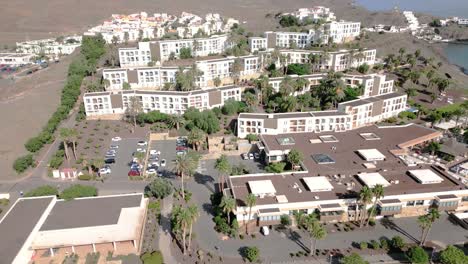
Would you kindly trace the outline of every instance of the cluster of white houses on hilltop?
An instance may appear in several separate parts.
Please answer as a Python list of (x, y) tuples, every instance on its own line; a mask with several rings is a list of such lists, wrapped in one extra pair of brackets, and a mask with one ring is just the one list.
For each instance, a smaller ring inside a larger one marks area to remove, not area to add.
[(49, 55), (67, 55), (73, 53), (75, 49), (81, 46), (82, 36), (69, 36), (64, 38), (52, 39), (46, 39), (18, 42), (16, 44), (16, 51), (20, 53), (44, 54)]

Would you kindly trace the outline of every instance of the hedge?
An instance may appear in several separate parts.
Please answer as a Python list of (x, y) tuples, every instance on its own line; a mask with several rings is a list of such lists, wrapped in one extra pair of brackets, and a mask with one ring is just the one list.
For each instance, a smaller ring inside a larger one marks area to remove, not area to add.
[(16, 172), (21, 173), (25, 171), (26, 169), (34, 164), (33, 156), (32, 154), (28, 154), (18, 158), (14, 161), (13, 168), (14, 168)]

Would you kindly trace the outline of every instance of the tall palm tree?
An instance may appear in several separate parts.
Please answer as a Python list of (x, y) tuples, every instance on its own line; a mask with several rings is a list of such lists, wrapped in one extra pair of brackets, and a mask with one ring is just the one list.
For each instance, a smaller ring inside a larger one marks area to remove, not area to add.
[(436, 220), (438, 220), (440, 217), (440, 212), (435, 208), (431, 208), (426, 216), (427, 216), (429, 223), (430, 223), (428, 227), (425, 235), (423, 239), (422, 246), (426, 242), (427, 238), (428, 237), (431, 230), (432, 226)]
[(371, 210), (370, 216), (367, 220), (366, 226), (367, 225), (369, 225), (369, 222), (371, 218), (374, 214), (378, 202), (384, 195), (384, 188), (382, 185), (378, 184), (372, 188), (372, 190), (374, 201), (373, 206)]
[(282, 96), (287, 96), (292, 95), (295, 90), (295, 81), (289, 76), (285, 76), (279, 85), (279, 91)]
[(371, 189), (369, 187), (365, 186), (361, 189), (361, 190), (359, 194), (359, 201), (362, 206), (361, 212), (360, 223), (359, 222), (360, 227), (362, 227), (367, 216), (367, 205), (371, 203), (373, 194)]
[(185, 256), (186, 252), (186, 238), (188, 226), (189, 226), (191, 221), (192, 217), (190, 214), (190, 211), (186, 208), (182, 208), (178, 216), (179, 225), (182, 227), (182, 232), (183, 230), (182, 236), (183, 244), (182, 242), (183, 249), (183, 253)]
[(422, 246), (424, 242), (424, 240), (425, 234), (427, 230), (431, 224), (427, 215), (421, 215), (423, 216), (419, 216), (417, 222), (418, 220), (418, 224), (420, 228), (421, 226), (421, 233), (420, 246)]
[(320, 223), (318, 220), (313, 220), (308, 226), (308, 230), (311, 237), (311, 246), (310, 250), (313, 255), (315, 255), (318, 242), (318, 240), (322, 240), (326, 237), (327, 233), (325, 229)]
[(72, 128), (69, 130), (69, 134), (72, 145), (73, 152), (75, 160), (76, 160), (77, 155), (76, 152), (76, 143), (78, 139), (79, 134), (77, 130), (78, 129)]
[(230, 218), (230, 213), (234, 211), (236, 207), (236, 203), (235, 199), (227, 196), (223, 196), (221, 201), (220, 206), (222, 208), (223, 212), (227, 214), (228, 222), (229, 225), (231, 223)]
[(195, 205), (191, 205), (185, 210), (187, 210), (190, 217), (189, 230), (189, 236), (188, 247), (188, 251), (191, 251), (192, 230), (192, 229), (194, 221), (195, 222), (199, 215), (197, 206)]
[(225, 180), (225, 176), (228, 176), (231, 171), (231, 165), (230, 165), (226, 155), (222, 154), (216, 161), (214, 167), (219, 173), (220, 177), (219, 186), (219, 191), (222, 192), (224, 186)]
[(65, 154), (68, 163), (69, 165), (69, 159), (70, 157), (68, 153), (68, 144), (70, 140), (70, 130), (67, 128), (61, 128), (59, 132), (59, 135), (63, 143)]
[(250, 222), (251, 215), (252, 209), (252, 207), (256, 205), (256, 196), (253, 194), (251, 193), (247, 195), (246, 201), (247, 205), (249, 208), (249, 212), (246, 227), (246, 234), (249, 234), (249, 231), (248, 226)]
[(98, 159), (93, 159), (92, 164), (92, 165), (95, 169), (99, 171), (99, 169), (103, 167), (105, 163), (104, 159), (100, 158), (96, 158)]
[(181, 186), (182, 198), (185, 199), (184, 182), (184, 178), (190, 171), (193, 165), (191, 164), (192, 162), (188, 155), (186, 154), (182, 154), (184, 155), (179, 155), (176, 157), (175, 166), (175, 170), (177, 174), (181, 177)]

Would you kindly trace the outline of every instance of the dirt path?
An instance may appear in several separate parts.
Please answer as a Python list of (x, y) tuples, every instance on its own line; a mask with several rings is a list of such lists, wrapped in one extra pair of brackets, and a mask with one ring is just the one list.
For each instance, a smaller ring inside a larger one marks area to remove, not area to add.
[(68, 57), (57, 64), (53, 64), (45, 71), (34, 74), (27, 78), (21, 79), (14, 82), (10, 80), (1, 80), (0, 85), (0, 120), (2, 120), (2, 126), (0, 126), (0, 159), (0, 167), (3, 172), (0, 177), (0, 180), (13, 180), (19, 178), (12, 168), (12, 164), (15, 158), (28, 152), (24, 149), (24, 143), (31, 137), (37, 134), (46, 123), (49, 118), (56, 109), (60, 99), (61, 90), (63, 87), (69, 64), (72, 58)]

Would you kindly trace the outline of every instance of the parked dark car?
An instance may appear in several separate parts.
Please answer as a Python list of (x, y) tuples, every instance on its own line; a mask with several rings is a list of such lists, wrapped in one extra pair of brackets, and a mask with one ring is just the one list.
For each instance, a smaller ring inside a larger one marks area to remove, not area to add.
[(106, 163), (104, 164), (114, 164), (115, 163), (115, 159), (113, 158), (106, 158), (104, 162)]

